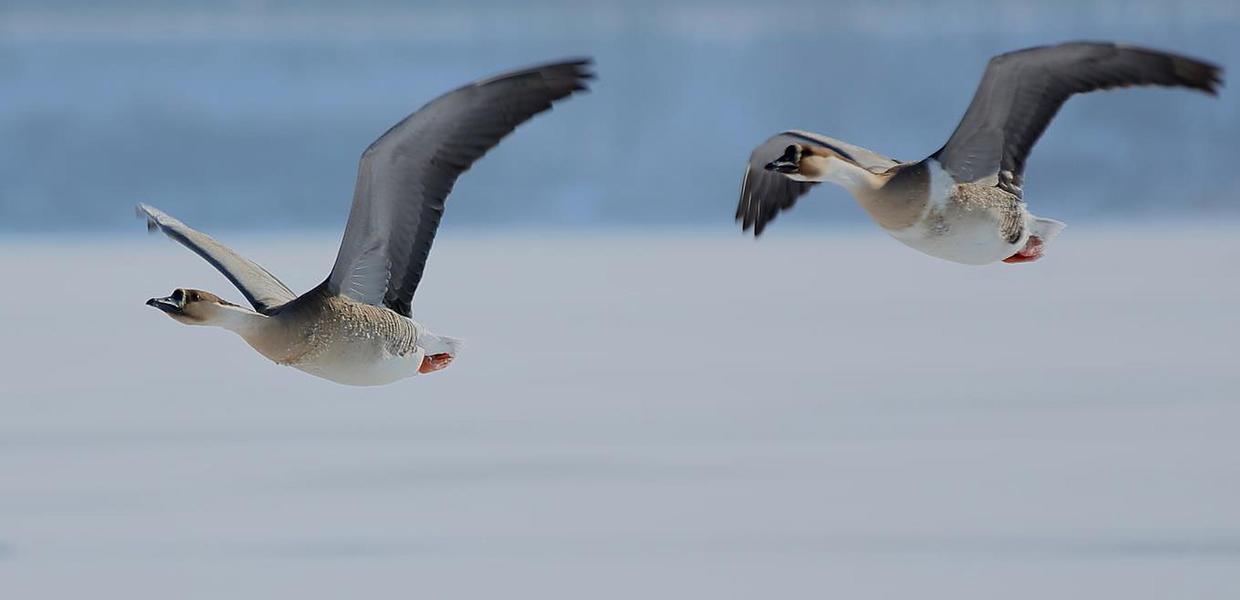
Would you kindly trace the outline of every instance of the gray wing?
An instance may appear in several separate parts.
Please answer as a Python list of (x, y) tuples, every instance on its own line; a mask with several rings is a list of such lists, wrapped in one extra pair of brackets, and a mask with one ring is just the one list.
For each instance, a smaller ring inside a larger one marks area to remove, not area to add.
[(337, 260), (327, 282), (329, 291), (372, 305), (383, 305), (403, 315), (411, 317), (411, 301), (422, 275), (448, 196), (459, 175), (523, 122), (550, 108), (554, 102), (585, 88), (590, 60), (577, 60), (530, 68), (479, 81), (439, 97), (391, 128), (362, 154), (352, 207)]
[(1065, 101), (1073, 94), (1120, 87), (1150, 85), (1192, 88), (1214, 95), (1221, 80), (1221, 70), (1213, 65), (1185, 57), (1152, 50), (1106, 43), (1075, 42), (1054, 46), (1032, 48), (999, 55), (991, 59), (971, 103), (956, 130), (943, 148), (933, 155), (958, 182), (975, 181), (998, 175), (1000, 186), (1019, 195), (1025, 161), (1031, 149)]
[(138, 204), (136, 210), (139, 216), (146, 219), (148, 231), (158, 230), (190, 249), (214, 266), (237, 287), (257, 311), (264, 314), (298, 297), (288, 287), (261, 266), (243, 257), (209, 236), (187, 226), (180, 221), (155, 208), (145, 204)]
[(777, 172), (766, 170), (765, 165), (783, 154), (787, 146), (794, 144), (807, 144), (831, 148), (852, 158), (862, 167), (877, 172), (885, 171), (900, 162), (866, 149), (818, 134), (795, 130), (791, 130), (774, 135), (754, 150), (750, 157), (742, 183), (739, 201), (735, 218), (742, 223), (742, 230), (747, 231), (752, 227), (755, 236), (760, 235), (768, 224), (782, 211), (790, 209), (800, 197), (807, 193), (816, 183), (797, 181)]

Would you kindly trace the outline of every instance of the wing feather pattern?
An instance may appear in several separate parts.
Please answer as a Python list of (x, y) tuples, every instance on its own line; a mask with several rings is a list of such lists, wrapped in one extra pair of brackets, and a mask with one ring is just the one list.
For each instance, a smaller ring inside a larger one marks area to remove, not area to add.
[(1074, 94), (1130, 86), (1161, 86), (1190, 88), (1214, 95), (1221, 80), (1221, 71), (1217, 66), (1190, 58), (1153, 50), (1110, 43), (1076, 42), (1052, 46), (1030, 48), (1000, 55), (991, 59), (966, 113), (948, 142), (933, 155), (958, 182), (971, 182), (998, 175), (1001, 186), (1018, 195), (1026, 159), (1032, 148), (1066, 100)]
[(136, 210), (139, 216), (145, 218), (149, 232), (159, 231), (190, 249), (210, 263), (235, 285), (258, 312), (265, 314), (297, 297), (285, 284), (261, 266), (249, 260), (207, 235), (189, 227), (180, 221), (155, 208), (145, 204), (138, 204)]
[(448, 197), (458, 177), (517, 126), (575, 92), (586, 89), (586, 82), (592, 77), (589, 60), (573, 60), (524, 69), (472, 83), (437, 98), (391, 128), (364, 152), (360, 161), (354, 199), (338, 257), (327, 281), (328, 290), (358, 301), (389, 308), (405, 316), (412, 316), (412, 299), (420, 281)]

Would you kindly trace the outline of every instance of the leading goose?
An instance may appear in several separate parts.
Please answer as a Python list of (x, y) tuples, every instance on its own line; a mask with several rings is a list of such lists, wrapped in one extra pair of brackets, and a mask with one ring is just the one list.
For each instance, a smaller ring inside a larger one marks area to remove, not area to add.
[(1136, 85), (1186, 87), (1215, 95), (1222, 76), (1218, 67), (1197, 60), (1157, 51), (1108, 43), (1078, 42), (1016, 51), (992, 57), (964, 117), (946, 144), (924, 160), (904, 163), (838, 140), (805, 131), (787, 131), (773, 136), (751, 154), (735, 218), (758, 236), (779, 212), (788, 209), (817, 182), (830, 181), (849, 190), (874, 221), (900, 242), (929, 255), (964, 264), (1016, 263), (1036, 261), (1065, 224), (1031, 215), (1022, 199), (1022, 175), (1028, 153), (1063, 103), (1073, 94)]
[(411, 302), (420, 280), (448, 196), (458, 176), (520, 124), (577, 91), (587, 89), (589, 60), (575, 60), (530, 68), (479, 81), (443, 95), (395, 125), (372, 144), (361, 157), (351, 211), (336, 261), (326, 281), (299, 297), (264, 268), (166, 214), (142, 203), (136, 207), (151, 231), (159, 230), (209, 261), (239, 289), (254, 309), (238, 306), (205, 291), (181, 288), (166, 297), (150, 299), (147, 303), (183, 324), (218, 326), (238, 333), (248, 344), (270, 360), (345, 385), (379, 385), (446, 367), (458, 353), (460, 341), (431, 333), (412, 320)]

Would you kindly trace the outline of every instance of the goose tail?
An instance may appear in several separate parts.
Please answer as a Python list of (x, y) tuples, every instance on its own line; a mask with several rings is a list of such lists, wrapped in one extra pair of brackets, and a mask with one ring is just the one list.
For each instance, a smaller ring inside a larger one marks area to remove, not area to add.
[(441, 336), (433, 333), (426, 332), (418, 337), (418, 345), (422, 347), (427, 355), (444, 354), (449, 354), (450, 356), (457, 357), (464, 344), (462, 339), (445, 336)]
[(1034, 217), (1030, 228), (1031, 235), (1036, 236), (1042, 240), (1043, 246), (1048, 246), (1066, 227), (1065, 223), (1058, 220)]

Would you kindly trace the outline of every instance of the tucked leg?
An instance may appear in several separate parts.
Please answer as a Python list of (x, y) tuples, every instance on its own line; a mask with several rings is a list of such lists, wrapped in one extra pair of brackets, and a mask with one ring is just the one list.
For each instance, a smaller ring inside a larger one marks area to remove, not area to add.
[(1039, 236), (1031, 235), (1023, 248), (1015, 254), (1003, 260), (1003, 262), (1012, 264), (1032, 262), (1037, 260), (1042, 257), (1045, 247), (1043, 240)]
[(446, 353), (430, 355), (424, 357), (419, 368), (419, 373), (425, 374), (444, 369), (453, 361), (453, 356)]

